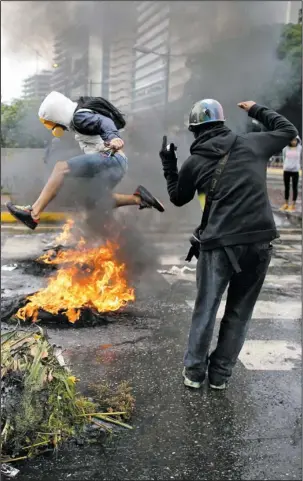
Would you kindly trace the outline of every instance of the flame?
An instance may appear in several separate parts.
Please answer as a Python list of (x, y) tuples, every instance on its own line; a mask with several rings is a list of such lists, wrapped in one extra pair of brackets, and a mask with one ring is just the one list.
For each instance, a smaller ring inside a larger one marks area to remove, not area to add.
[(63, 229), (59, 236), (56, 237), (55, 241), (56, 243), (61, 245), (65, 245), (70, 241), (72, 237), (72, 233), (71, 231), (74, 226), (74, 220), (72, 219), (68, 219), (66, 224), (63, 227)]
[[(47, 287), (28, 297), (26, 305), (18, 310), (17, 317), (24, 320), (30, 318), (35, 322), (39, 317), (39, 309), (55, 315), (63, 311), (71, 324), (78, 320), (81, 314), (81, 308), (90, 308), (101, 313), (116, 311), (135, 299), (134, 289), (128, 287), (125, 275), (125, 264), (121, 264), (116, 260), (117, 244), (108, 242), (104, 245), (90, 248), (82, 237), (75, 248), (58, 252), (50, 251), (38, 259), (41, 262), (59, 265), (59, 269), (54, 277), (49, 278)], [(69, 221), (64, 227), (61, 235), (56, 240), (62, 242), (70, 240), (73, 221)]]

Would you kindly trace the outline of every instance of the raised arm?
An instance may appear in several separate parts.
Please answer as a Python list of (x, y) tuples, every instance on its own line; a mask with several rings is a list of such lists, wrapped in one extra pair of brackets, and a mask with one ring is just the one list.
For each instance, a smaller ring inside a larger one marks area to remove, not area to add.
[(248, 112), (249, 116), (257, 120), (264, 125), (268, 132), (261, 132), (248, 134), (251, 139), (255, 138), (259, 149), (264, 156), (268, 158), (280, 151), (293, 139), (298, 135), (297, 130), (294, 125), (281, 115), (274, 111), (264, 106), (259, 105), (252, 101), (245, 102), (241, 102), (238, 106)]

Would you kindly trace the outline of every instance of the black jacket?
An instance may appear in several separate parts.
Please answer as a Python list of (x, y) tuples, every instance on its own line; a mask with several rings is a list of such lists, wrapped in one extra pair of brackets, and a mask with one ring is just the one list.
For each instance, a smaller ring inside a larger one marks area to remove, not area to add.
[(263, 124), (268, 131), (236, 135), (224, 125), (220, 125), (204, 132), (194, 141), (190, 149), (190, 156), (181, 167), (180, 172), (174, 166), (166, 173), (167, 187), (171, 202), (177, 206), (183, 206), (192, 200), (196, 194), (207, 193), (209, 184), (218, 161), (230, 150), (231, 145), (235, 142), (214, 196), (207, 226), (201, 236), (201, 248), (206, 250), (226, 246), (270, 241), (280, 236), (277, 232), (267, 192), (266, 177), (268, 160), (275, 152), (280, 151), (297, 135), (297, 130), (286, 118), (267, 108), (256, 104), (250, 110), (248, 115), (254, 118)]

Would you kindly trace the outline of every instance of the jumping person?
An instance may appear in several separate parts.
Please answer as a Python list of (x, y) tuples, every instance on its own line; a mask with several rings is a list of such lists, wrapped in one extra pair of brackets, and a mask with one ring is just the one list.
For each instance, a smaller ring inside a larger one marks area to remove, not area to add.
[[(15, 205), (11, 202), (7, 203), (8, 210), (16, 219), (22, 222), (28, 227), (34, 230), (39, 222), (40, 215), (54, 198), (62, 187), (65, 177), (72, 176), (82, 178), (100, 176), (100, 190), (105, 188), (111, 191), (122, 179), (127, 171), (128, 160), (123, 151), (124, 143), (118, 131), (126, 126), (122, 113), (106, 100), (100, 97), (80, 97), (79, 102), (74, 102), (60, 93), (53, 91), (43, 101), (39, 110), (39, 117), (44, 126), (51, 131), (56, 138), (61, 138), (65, 131), (75, 132), (75, 137), (84, 153), (71, 159), (57, 162), (52, 173), (40, 195), (33, 205), (21, 206)], [(139, 185), (134, 194), (130, 195), (112, 193), (114, 209), (122, 206), (137, 205), (140, 209), (149, 208), (154, 208), (160, 212), (164, 211), (162, 204), (146, 189)]]
[[(283, 157), (283, 170), (284, 188), (284, 192), (285, 204), (281, 207), (280, 211), (295, 211), (298, 192), (299, 174), (301, 166), (302, 154), (302, 148), (299, 137), (296, 137), (284, 148), (282, 153)], [(290, 187), (290, 180), (292, 180), (292, 197), (293, 201), (291, 205), (289, 205)]]
[[(252, 101), (240, 102), (238, 106), (266, 127), (267, 132), (253, 132), (239, 136), (226, 127), (222, 106), (215, 100), (208, 99), (195, 103), (189, 118), (189, 128), (195, 139), (190, 149), (191, 155), (178, 172), (174, 144), (167, 145), (165, 136), (160, 153), (170, 201), (177, 206), (183, 206), (192, 200), (196, 194), (206, 193), (206, 203), (209, 212), (207, 225), (202, 219), (198, 233), (197, 294), (184, 364), (183, 376), (185, 385), (194, 388), (200, 388), (205, 378), (207, 369), (210, 386), (215, 389), (225, 389), (246, 337), (249, 322), (264, 281), (271, 258), (272, 250), (271, 241), (279, 236), (275, 224), (267, 192), (266, 177), (268, 158), (285, 147), (297, 134), (295, 127), (281, 115)], [(217, 348), (208, 356), (218, 309), (224, 292), (229, 284), (225, 312), (221, 322)], [(208, 195), (212, 200), (212, 204), (208, 204)]]

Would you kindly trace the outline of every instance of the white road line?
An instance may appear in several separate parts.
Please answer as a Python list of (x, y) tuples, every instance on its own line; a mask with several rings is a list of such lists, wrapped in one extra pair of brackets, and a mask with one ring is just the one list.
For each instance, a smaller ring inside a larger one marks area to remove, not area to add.
[[(172, 266), (177, 265), (175, 266), (185, 265), (188, 263), (185, 263), (184, 258), (186, 257), (185, 255), (183, 259), (179, 256), (176, 255), (172, 256), (161, 256), (159, 257), (159, 261), (161, 265)], [(196, 265), (198, 260), (194, 259), (188, 265), (192, 267)]]
[(302, 349), (300, 344), (282, 340), (280, 341), (272, 340), (268, 341), (262, 340), (246, 340), (239, 356), (241, 363), (249, 370), (272, 371), (287, 371), (292, 370), (295, 366), (295, 361), (301, 360), (302, 354)]
[[(253, 319), (266, 319), (273, 320), (278, 319), (297, 320), (301, 319), (302, 313), (302, 307), (301, 302), (291, 301), (285, 300), (281, 302), (263, 301), (259, 300), (256, 304), (253, 315)], [(224, 313), (226, 301), (222, 301), (219, 308), (217, 315), (217, 319), (221, 319)], [(185, 300), (186, 304), (192, 309), (194, 308), (195, 300)]]
[[(182, 264), (177, 265), (175, 264), (171, 267), (167, 264), (168, 269), (158, 269), (158, 273), (162, 274), (165, 280), (171, 285), (180, 280), (195, 283), (196, 281), (195, 265), (191, 265), (185, 266)], [(283, 276), (268, 274), (266, 277), (264, 284), (264, 287), (268, 287), (281, 289), (295, 288), (293, 287), (300, 288), (302, 284), (302, 280), (300, 275), (291, 275), (293, 274)]]
[[(185, 262), (186, 255), (163, 255), (159, 257), (159, 263), (162, 265), (171, 266), (175, 265), (178, 266), (182, 265), (195, 266), (197, 263), (197, 259), (194, 257), (190, 263)], [(288, 266), (290, 262), (289, 259), (273, 257), (270, 264), (270, 267), (277, 267)], [(283, 251), (283, 255), (285, 254), (292, 253), (299, 254), (297, 250), (292, 252), (288, 251)], [(292, 264), (298, 264), (298, 261), (294, 259)]]

